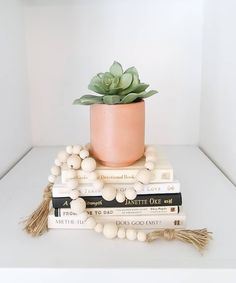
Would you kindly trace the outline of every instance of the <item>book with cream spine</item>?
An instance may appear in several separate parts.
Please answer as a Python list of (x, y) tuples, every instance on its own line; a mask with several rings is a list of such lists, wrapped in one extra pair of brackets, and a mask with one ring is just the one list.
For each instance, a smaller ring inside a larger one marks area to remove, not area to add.
[[(186, 217), (184, 213), (180, 212), (179, 214), (173, 215), (157, 215), (141, 216), (143, 215), (135, 216), (93, 216), (99, 223), (108, 223), (112, 222), (116, 223), (119, 227), (121, 226), (125, 228), (144, 229), (176, 229), (185, 227)], [(89, 229), (85, 222), (80, 219), (79, 216), (59, 217), (55, 217), (53, 209), (48, 217), (48, 228), (61, 229)]]
[[(138, 194), (153, 194), (158, 193), (156, 194), (175, 193), (179, 193), (180, 191), (180, 184), (177, 180), (173, 182), (163, 183), (154, 183), (146, 185), (144, 185), (142, 189)], [(86, 183), (88, 184), (81, 184), (78, 189), (80, 196), (101, 196), (101, 191), (93, 188), (92, 184)], [(55, 183), (52, 189), (52, 193), (53, 197), (68, 197), (69, 195), (70, 189), (67, 188), (65, 184), (59, 183)], [(125, 184), (120, 183), (112, 185), (118, 190), (122, 192), (123, 192), (127, 189), (134, 189), (134, 185), (130, 183), (131, 184)]]

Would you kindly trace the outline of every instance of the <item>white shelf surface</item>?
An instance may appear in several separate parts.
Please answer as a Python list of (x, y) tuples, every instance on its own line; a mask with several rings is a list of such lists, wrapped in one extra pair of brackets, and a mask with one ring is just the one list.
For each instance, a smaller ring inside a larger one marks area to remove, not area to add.
[(41, 202), (42, 190), (47, 183), (47, 177), (51, 166), (60, 147), (41, 147), (33, 148), (0, 182), (0, 189), (1, 193), (0, 204), (1, 211), (0, 218), (1, 227), (0, 240), (0, 271), (9, 272), (16, 269), (20, 270), (44, 268), (45, 270), (57, 268), (82, 270), (86, 268), (101, 269), (114, 269), (152, 268), (156, 270), (167, 269), (196, 269), (200, 270), (213, 269), (236, 269), (236, 224), (235, 220), (236, 188), (198, 148), (193, 146), (164, 146), (163, 148), (173, 165), (176, 178), (180, 180), (182, 186), (183, 202), (187, 217), (187, 227), (191, 229), (206, 228), (213, 233), (213, 239), (202, 256), (192, 246), (176, 241), (171, 242), (163, 241), (157, 241), (149, 244), (122, 240), (111, 241), (91, 231), (75, 230), (51, 230), (43, 236), (36, 238), (32, 238), (23, 231), (20, 222)]

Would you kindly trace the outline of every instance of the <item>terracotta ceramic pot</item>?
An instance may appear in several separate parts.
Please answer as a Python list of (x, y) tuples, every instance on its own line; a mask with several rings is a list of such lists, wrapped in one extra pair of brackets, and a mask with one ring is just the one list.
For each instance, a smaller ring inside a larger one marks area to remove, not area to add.
[(144, 101), (128, 104), (119, 104), (115, 105), (97, 104), (91, 105), (90, 110), (90, 144), (92, 153), (96, 159), (100, 161), (103, 165), (115, 167), (126, 166), (130, 165), (140, 158), (141, 158), (144, 152), (145, 117), (145, 105)]

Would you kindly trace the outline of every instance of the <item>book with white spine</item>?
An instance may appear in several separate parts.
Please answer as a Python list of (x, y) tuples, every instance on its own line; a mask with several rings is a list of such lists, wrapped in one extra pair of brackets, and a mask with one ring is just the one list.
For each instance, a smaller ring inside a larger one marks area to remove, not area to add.
[[(116, 216), (129, 215), (133, 216), (144, 215), (150, 215), (171, 214), (178, 214), (180, 209), (179, 206), (153, 206), (151, 207), (124, 207), (126, 208), (121, 207), (99, 208), (87, 208), (87, 212), (92, 216)], [(78, 214), (74, 212), (69, 208), (57, 208), (53, 210), (56, 217), (71, 217), (78, 216)]]
[[(158, 193), (156, 194), (173, 193), (179, 193), (180, 191), (180, 185), (179, 181), (175, 181), (166, 183), (153, 183), (146, 185), (143, 186), (142, 190), (137, 193), (139, 194), (153, 194)], [(66, 184), (61, 184), (59, 178), (58, 178), (56, 183), (53, 185), (52, 192), (53, 197), (68, 197), (71, 190), (66, 187)], [(101, 195), (101, 191), (97, 189), (93, 189), (95, 188), (89, 183), (85, 184), (80, 184), (78, 190), (81, 196), (99, 196)], [(127, 189), (134, 189), (134, 184), (129, 183), (127, 184), (117, 183), (119, 184), (113, 184), (114, 188), (115, 188), (120, 191), (123, 192)]]
[[(118, 227), (130, 228), (137, 229), (167, 229), (165, 228), (171, 229), (175, 229), (184, 228), (186, 221), (186, 217), (185, 213), (181, 211), (179, 214), (174, 215), (168, 214), (170, 215), (153, 215), (145, 216), (141, 215), (137, 216), (94, 216), (94, 217), (98, 223), (112, 223), (110, 222), (116, 223)], [(59, 217), (55, 217), (53, 209), (48, 216), (48, 228), (55, 229), (89, 229), (89, 228), (85, 221), (81, 220), (79, 216)]]
[[(130, 166), (126, 167), (120, 167), (114, 168), (110, 167), (106, 167), (98, 163), (97, 164), (96, 171), (98, 175), (98, 179), (100, 179), (107, 183), (134, 183), (137, 174), (139, 170), (144, 168), (145, 161), (145, 157), (143, 157)], [(152, 171), (152, 175), (151, 178), (150, 183), (167, 182), (172, 182), (174, 177), (173, 168), (167, 159), (161, 158), (156, 161), (155, 167)], [(88, 174), (80, 169), (76, 170), (77, 176), (81, 183), (89, 183)], [(64, 165), (61, 172), (61, 179), (62, 183), (66, 183), (68, 179), (68, 172), (70, 169), (65, 165)]]

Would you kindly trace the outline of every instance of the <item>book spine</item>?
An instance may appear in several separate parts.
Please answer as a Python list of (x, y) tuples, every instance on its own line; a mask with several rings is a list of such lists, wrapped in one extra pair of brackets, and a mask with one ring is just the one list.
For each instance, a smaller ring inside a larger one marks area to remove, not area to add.
[[(98, 173), (99, 179), (103, 180), (107, 183), (134, 183), (135, 178), (137, 174), (140, 169), (123, 169), (121, 170), (117, 169), (111, 170), (101, 169), (97, 169), (96, 172)], [(150, 183), (160, 182), (172, 182), (173, 180), (173, 170), (172, 168), (168, 168), (166, 169), (155, 169), (151, 172), (153, 173)], [(91, 182), (88, 179), (86, 172), (85, 172), (81, 170), (77, 170), (77, 176), (80, 181), (80, 183), (87, 183)], [(62, 170), (61, 175), (61, 177), (62, 183), (66, 183), (67, 179), (67, 174), (68, 170)]]
[[(142, 229), (163, 229), (167, 228), (169, 229), (184, 228), (185, 226), (186, 218), (185, 214), (181, 213), (176, 215), (170, 215), (134, 216), (123, 216), (95, 217), (96, 220), (100, 223), (115, 222), (119, 227), (121, 226), (125, 228)], [(48, 228), (67, 229), (89, 229), (85, 222), (81, 220), (77, 217), (56, 217), (53, 215), (49, 215), (48, 220)]]
[[(128, 215), (132, 216), (143, 215), (152, 215), (173, 214), (177, 214), (179, 211), (179, 206), (160, 206), (158, 207), (151, 207), (121, 208), (92, 208), (85, 210), (92, 216), (119, 216)], [(78, 216), (78, 214), (73, 212), (71, 209), (67, 208), (55, 208), (54, 211), (54, 215), (57, 217), (63, 217)]]
[[(182, 200), (181, 193), (178, 193), (174, 194), (159, 194), (141, 195), (137, 195), (136, 199), (132, 200), (130, 200), (126, 199), (123, 203), (120, 203), (115, 200), (111, 201), (107, 201), (105, 200), (100, 196), (89, 196), (83, 197), (86, 203), (86, 207), (89, 208), (95, 208), (118, 207), (139, 207), (162, 206), (178, 206), (182, 205)], [(69, 197), (53, 197), (52, 199), (52, 203), (54, 208), (70, 208), (70, 202), (73, 200)]]
[[(173, 182), (165, 183), (151, 183), (147, 185), (144, 185), (142, 189), (139, 193), (140, 194), (153, 194), (158, 193), (156, 194), (171, 193), (179, 193), (180, 191), (180, 183), (177, 181)], [(78, 190), (80, 194), (80, 196), (101, 196), (101, 190), (97, 190), (93, 188), (92, 184), (81, 184)], [(52, 193), (53, 197), (68, 197), (69, 195), (70, 189), (69, 189), (63, 184), (57, 184), (53, 186)], [(128, 189), (134, 189), (134, 185), (130, 183), (131, 184), (123, 184), (119, 183), (121, 184), (113, 184), (114, 188), (115, 188), (119, 191), (123, 192)]]

